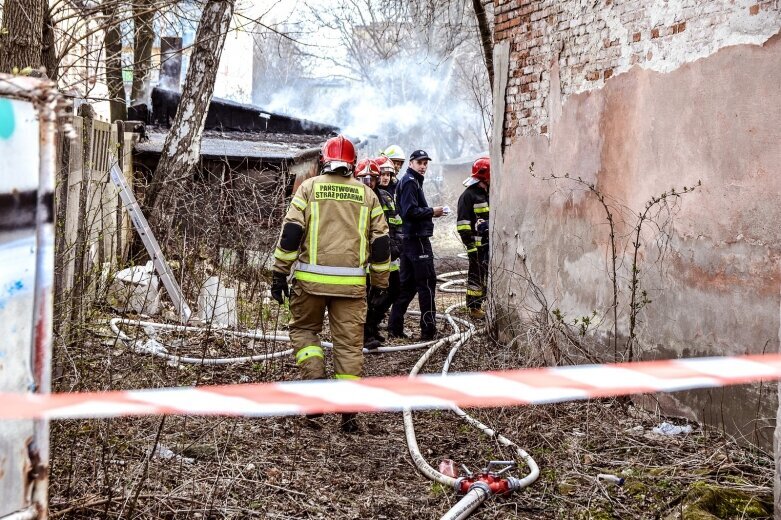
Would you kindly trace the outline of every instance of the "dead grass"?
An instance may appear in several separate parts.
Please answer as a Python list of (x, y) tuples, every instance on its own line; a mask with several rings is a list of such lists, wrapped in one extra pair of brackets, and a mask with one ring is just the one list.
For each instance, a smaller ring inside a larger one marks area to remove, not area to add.
[[(421, 519), (437, 518), (458, 500), (453, 493), (429, 482), (416, 471), (407, 451), (400, 414), (361, 415), (361, 434), (341, 435), (336, 416), (324, 417), (320, 431), (305, 427), (299, 418), (221, 418), (181, 417), (62, 421), (52, 424), (51, 518), (130, 518)], [(772, 459), (760, 451), (741, 448), (716, 431), (695, 428), (690, 436), (662, 437), (649, 432), (662, 419), (616, 399), (541, 406), (475, 410), (474, 416), (522, 446), (538, 461), (542, 477), (526, 491), (487, 502), (473, 518), (583, 519), (592, 518), (665, 518), (681, 508), (690, 484), (703, 481), (726, 485), (760, 495), (772, 490)], [(85, 343), (68, 351), (68, 364), (56, 390), (96, 390), (288, 380), (298, 378), (291, 358), (224, 367), (170, 366), (164, 360), (137, 353), (112, 339), (105, 322), (94, 319)], [(510, 459), (515, 454), (462, 423), (451, 412), (433, 411), (414, 414), (420, 449), (434, 467), (445, 457), (478, 470), (491, 459)], [(503, 369), (525, 366), (526, 355), (521, 344), (508, 349), (481, 335), (468, 342), (458, 354), (452, 371)], [(179, 352), (197, 355), (240, 355), (283, 349), (284, 345), (227, 339), (217, 334), (181, 340)], [(422, 351), (366, 356), (366, 376), (407, 374)], [(595, 479), (600, 472), (623, 476), (627, 483), (620, 488)], [(172, 458), (149, 457), (155, 441), (175, 454)], [(459, 299), (458, 295), (439, 295), (439, 308)], [(439, 371), (445, 350), (423, 371)], [(417, 331), (416, 320), (408, 320), (408, 329)], [(461, 268), (457, 261), (448, 267)]]

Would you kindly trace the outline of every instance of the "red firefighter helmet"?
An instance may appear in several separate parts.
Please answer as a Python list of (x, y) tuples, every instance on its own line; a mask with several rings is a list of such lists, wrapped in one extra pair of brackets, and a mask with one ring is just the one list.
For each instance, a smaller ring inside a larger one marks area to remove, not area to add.
[(395, 168), (390, 158), (386, 156), (381, 156), (374, 159), (374, 163), (375, 162), (379, 168), (380, 173), (386, 172), (391, 174), (392, 176), (396, 174)]
[(463, 182), (464, 186), (470, 186), (481, 181), (490, 184), (490, 157), (480, 157), (472, 164), (472, 172), (470, 177)]
[(475, 161), (472, 167), (472, 176), (480, 180), (490, 182), (490, 157), (481, 157)]
[(380, 173), (380, 169), (377, 164), (375, 160), (366, 158), (358, 162), (355, 171), (355, 177), (361, 177), (368, 176), (379, 177)]
[(351, 174), (354, 168), (356, 159), (356, 153), (353, 143), (342, 135), (327, 139), (321, 150), (320, 161), (323, 173), (338, 172), (345, 176)]

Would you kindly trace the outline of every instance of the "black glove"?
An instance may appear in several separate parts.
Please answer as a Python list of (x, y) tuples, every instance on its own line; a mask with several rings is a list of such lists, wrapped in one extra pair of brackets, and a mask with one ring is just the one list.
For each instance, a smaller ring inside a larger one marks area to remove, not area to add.
[(384, 304), (388, 294), (387, 289), (383, 289), (378, 287), (371, 287), (369, 293), (368, 302), (370, 307), (375, 308), (382, 306)]
[(280, 304), (283, 304), (285, 297), (289, 299), (290, 293), (289, 287), (287, 281), (287, 277), (285, 274), (278, 272), (274, 272), (272, 278), (271, 292), (272, 298)]
[(401, 254), (401, 248), (397, 245), (395, 245), (392, 241), (391, 248), (391, 261), (395, 260), (399, 258)]

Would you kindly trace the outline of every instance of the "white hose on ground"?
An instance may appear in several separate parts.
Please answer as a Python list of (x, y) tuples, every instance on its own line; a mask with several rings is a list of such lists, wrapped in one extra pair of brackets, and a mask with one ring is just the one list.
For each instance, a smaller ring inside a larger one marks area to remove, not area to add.
[[(505, 437), (498, 434), (486, 425), (470, 416), (457, 406), (451, 407), (454, 413), (490, 437), (495, 438), (503, 445), (514, 448), (518, 456), (522, 459), (529, 469), (527, 476), (521, 479), (513, 479), (514, 490), (520, 490), (534, 482), (539, 477), (539, 469), (535, 461), (527, 452)], [(443, 485), (450, 486), (456, 488), (458, 480), (433, 469), (421, 454), (417, 443), (411, 409), (404, 409), (403, 414), (405, 433), (411, 457), (416, 466), (426, 477)], [(443, 516), (441, 520), (464, 520), (491, 495), (490, 488), (482, 482), (476, 482), (454, 507)], [(442, 375), (446, 377), (453, 359), (460, 347), (477, 332), (475, 326), (468, 321), (453, 317), (450, 313), (457, 305), (445, 309), (444, 316), (449, 322), (454, 331), (453, 335), (445, 339), (456, 338), (443, 366)], [(431, 357), (442, 345), (439, 342), (430, 347), (421, 357), (410, 372), (410, 377), (414, 377)], [(469, 328), (461, 334), (456, 321), (464, 324)]]
[[(179, 325), (121, 318), (112, 318), (109, 322), (109, 326), (119, 339), (133, 344), (133, 339), (126, 334), (119, 328), (119, 324), (134, 326), (148, 327), (156, 329), (186, 332), (202, 332), (221, 333), (225, 335), (273, 341), (290, 342), (289, 335), (277, 333), (267, 334), (254, 331), (243, 332), (227, 329)], [(135, 351), (166, 359), (172, 363), (208, 365), (207, 366), (235, 364), (260, 361), (287, 356), (293, 354), (293, 349), (249, 356), (222, 358), (191, 357), (174, 355), (168, 352), (162, 344), (157, 347), (150, 347), (136, 339)], [(376, 349), (363, 349), (363, 353), (383, 353), (398, 352), (423, 348), (434, 343), (436, 341), (427, 341), (404, 345), (380, 347)], [(334, 347), (331, 342), (322, 341), (321, 346), (328, 348)], [(418, 311), (409, 311), (413, 314)]]
[(453, 279), (441, 284), (438, 290), (443, 292), (450, 293), (466, 293), (466, 287), (452, 287), (453, 285), (462, 284), (466, 285), (467, 279)]
[(476, 482), (469, 490), (447, 513), (441, 517), (441, 520), (463, 520), (469, 517), (473, 511), (479, 507), (492, 493), (487, 485), (481, 482)]
[[(455, 488), (456, 479), (440, 472), (430, 466), (420, 452), (417, 442), (412, 417), (412, 413), (410, 408), (403, 408), (403, 419), (406, 439), (411, 458), (420, 472), (429, 479), (451, 488)], [(458, 336), (455, 342), (466, 341), (470, 336), (463, 337), (457, 325), (454, 318), (449, 314), (451, 310), (458, 306), (454, 305), (446, 309), (444, 314), (454, 329), (454, 334), (449, 337), (441, 339), (430, 346), (428, 350), (424, 353), (412, 369), (409, 376), (410, 378), (415, 377), (421, 368), (436, 351), (449, 342), (452, 336)], [(409, 311), (412, 313), (416, 311)]]
[[(209, 332), (248, 338), (262, 339), (285, 342), (289, 342), (289, 336), (278, 334), (267, 334), (256, 332), (244, 332), (225, 329), (200, 327), (170, 324), (120, 318), (114, 318), (109, 321), (109, 326), (119, 339), (133, 344), (133, 339), (125, 334), (119, 327), (119, 323), (165, 330), (169, 330), (185, 332)], [(149, 347), (136, 340), (135, 347), (136, 351), (167, 359), (170, 363), (183, 364), (199, 364), (208, 366), (260, 361), (287, 356), (293, 354), (293, 349), (249, 356), (226, 358), (208, 358), (180, 356), (169, 353), (162, 344), (157, 347)]]
[[(467, 414), (459, 407), (455, 405), (451, 409), (457, 415), (463, 419), (468, 423), (481, 431), (486, 435), (492, 438), (496, 438), (499, 443), (506, 447), (514, 448), (518, 456), (522, 459), (529, 469), (529, 472), (526, 477), (520, 479), (516, 482), (517, 490), (523, 489), (535, 481), (539, 476), (539, 468), (534, 459), (524, 450), (518, 446), (512, 441), (500, 434), (498, 434), (492, 429), (483, 423)], [(441, 371), (443, 378), (447, 376), (452, 361), (456, 353), (461, 345), (456, 344), (451, 349)]]

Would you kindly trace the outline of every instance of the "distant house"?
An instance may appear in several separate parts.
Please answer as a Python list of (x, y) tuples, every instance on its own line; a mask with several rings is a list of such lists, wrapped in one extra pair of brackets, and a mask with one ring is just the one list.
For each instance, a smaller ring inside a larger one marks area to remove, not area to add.
[[(275, 229), (295, 188), (304, 179), (317, 173), (317, 159), (322, 142), (337, 133), (337, 127), (267, 112), (259, 107), (213, 98), (208, 112), (200, 152), (201, 160), (191, 178), (184, 180), (190, 185), (176, 207), (177, 221), (190, 236), (197, 237), (211, 246), (239, 250), (263, 248), (268, 245), (270, 228)], [(137, 189), (140, 195), (158, 164), (166, 138), (175, 115), (180, 96), (177, 92), (156, 88), (152, 92), (151, 113), (131, 110), (131, 118), (141, 119), (145, 124), (141, 136), (134, 146), (133, 157)]]

